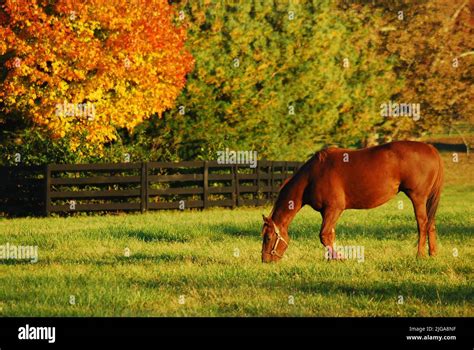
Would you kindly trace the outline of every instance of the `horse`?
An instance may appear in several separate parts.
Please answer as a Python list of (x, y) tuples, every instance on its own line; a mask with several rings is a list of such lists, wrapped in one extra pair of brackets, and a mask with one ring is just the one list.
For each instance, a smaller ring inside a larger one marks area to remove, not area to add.
[(319, 238), (328, 253), (332, 257), (336, 222), (345, 209), (370, 209), (382, 205), (401, 192), (405, 193), (412, 202), (417, 223), (418, 235), (418, 244), (417, 257), (425, 256), (427, 235), (430, 256), (435, 256), (437, 252), (435, 224), (435, 216), (440, 199), (443, 182), (444, 167), (440, 155), (433, 146), (425, 143), (412, 141), (397, 141), (377, 146), (356, 150), (337, 148), (332, 147), (315, 153), (307, 162), (302, 165), (294, 175), (283, 183), (271, 213), (267, 218), (263, 215), (262, 244), (262, 262), (275, 262), (281, 259), (289, 245), (290, 239), (288, 232), (289, 225), (300, 209), (307, 204), (322, 215), (322, 223)]

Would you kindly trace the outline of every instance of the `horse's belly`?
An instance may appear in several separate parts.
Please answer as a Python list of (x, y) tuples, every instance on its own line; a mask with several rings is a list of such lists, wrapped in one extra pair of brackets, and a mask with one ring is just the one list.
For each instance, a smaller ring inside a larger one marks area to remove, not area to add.
[(346, 209), (368, 209), (377, 207), (385, 203), (394, 197), (399, 192), (399, 181), (394, 180), (390, 181), (385, 181), (377, 182), (377, 185), (366, 185), (362, 183), (354, 184), (345, 190), (345, 205)]

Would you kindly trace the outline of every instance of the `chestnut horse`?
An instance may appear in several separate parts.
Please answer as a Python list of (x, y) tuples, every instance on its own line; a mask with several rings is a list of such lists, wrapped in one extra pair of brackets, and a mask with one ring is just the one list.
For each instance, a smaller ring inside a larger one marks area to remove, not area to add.
[(443, 176), (443, 163), (436, 149), (432, 146), (424, 143), (411, 141), (400, 141), (358, 150), (331, 148), (318, 152), (312, 157), (289, 179), (283, 185), (269, 217), (264, 216), (262, 256), (262, 262), (278, 261), (283, 255), (289, 244), (288, 226), (299, 210), (306, 204), (322, 214), (322, 225), (320, 231), (320, 241), (328, 251), (332, 253), (335, 237), (335, 225), (342, 212), (347, 209), (370, 209), (384, 204), (401, 191), (407, 195), (413, 204), (418, 230), (418, 257), (424, 256), (427, 236), (429, 241), (429, 254), (434, 257), (436, 250), (435, 215), (440, 198)]

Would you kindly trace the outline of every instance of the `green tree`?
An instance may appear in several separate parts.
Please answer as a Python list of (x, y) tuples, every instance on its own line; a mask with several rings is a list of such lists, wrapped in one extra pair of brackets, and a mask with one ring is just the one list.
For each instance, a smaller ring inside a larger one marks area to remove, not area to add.
[(378, 51), (382, 39), (377, 29), (384, 24), (379, 12), (360, 5), (353, 6), (347, 9), (338, 7), (333, 1), (286, 2), (282, 1), (255, 1), (240, 2), (204, 2), (182, 1), (177, 4), (189, 23), (187, 44), (196, 60), (196, 65), (182, 94), (178, 99), (176, 108), (168, 112), (151, 133), (158, 137), (166, 127), (170, 130), (167, 143), (177, 148), (182, 158), (214, 158), (217, 150), (225, 147), (257, 150), (261, 158), (302, 159), (327, 144), (334, 143), (344, 146), (361, 145), (385, 128), (385, 121), (379, 111), (379, 104), (401, 89), (401, 82), (392, 70), (393, 63), (389, 56)]

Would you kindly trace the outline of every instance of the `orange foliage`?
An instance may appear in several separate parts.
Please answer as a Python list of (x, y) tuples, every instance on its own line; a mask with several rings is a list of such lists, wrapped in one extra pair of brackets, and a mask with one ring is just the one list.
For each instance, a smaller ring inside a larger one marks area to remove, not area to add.
[[(116, 138), (116, 130), (121, 127), (131, 130), (146, 118), (154, 114), (159, 114), (172, 107), (176, 98), (184, 86), (186, 74), (192, 70), (193, 58), (184, 46), (186, 35), (185, 26), (178, 23), (176, 11), (166, 0), (134, 0), (128, 1), (106, 0), (60, 0), (53, 2), (45, 0), (6, 0), (0, 10), (0, 55), (6, 59), (7, 76), (0, 83), (0, 109), (6, 113), (19, 112), (37, 124), (50, 130), (55, 137), (70, 136), (73, 148), (79, 145), (83, 136), (93, 150)], [(94, 115), (85, 115), (77, 108), (70, 113), (57, 106), (69, 105), (93, 106)]]

